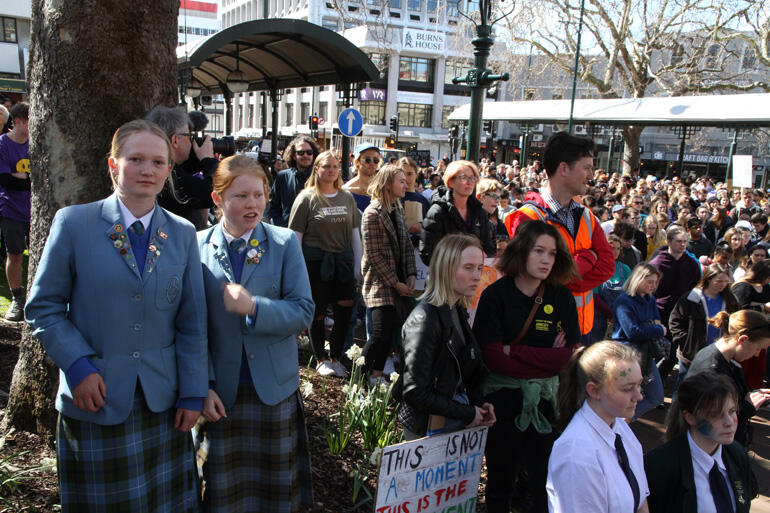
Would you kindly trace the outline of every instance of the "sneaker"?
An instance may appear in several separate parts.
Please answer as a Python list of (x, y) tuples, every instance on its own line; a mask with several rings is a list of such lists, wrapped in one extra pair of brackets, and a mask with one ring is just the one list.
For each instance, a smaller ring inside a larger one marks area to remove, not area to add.
[(390, 376), (395, 370), (394, 364), (394, 360), (393, 358), (389, 356), (386, 360), (383, 370), (383, 375)]
[(329, 360), (325, 360), (317, 365), (316, 370), (318, 374), (325, 377), (335, 375), (336, 371), (332, 364)]
[(334, 369), (333, 370), (335, 375), (342, 378), (347, 377), (348, 373), (347, 369), (344, 366), (340, 361), (333, 361), (330, 366)]
[(389, 385), (389, 380), (385, 378), (384, 374), (383, 376), (375, 377), (370, 377), (369, 380), (369, 389), (379, 387), (379, 385), (385, 383), (383, 384)]
[(12, 302), (8, 310), (5, 315), (5, 320), (10, 321), (16, 322), (24, 320), (23, 301), (16, 298), (13, 298)]

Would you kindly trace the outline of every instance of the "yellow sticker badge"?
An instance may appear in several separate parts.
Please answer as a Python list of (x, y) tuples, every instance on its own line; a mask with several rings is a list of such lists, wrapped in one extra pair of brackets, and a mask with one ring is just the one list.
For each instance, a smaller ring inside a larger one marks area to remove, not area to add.
[(546, 304), (544, 307), (544, 311), (546, 314), (550, 314), (553, 313), (553, 306), (549, 304)]

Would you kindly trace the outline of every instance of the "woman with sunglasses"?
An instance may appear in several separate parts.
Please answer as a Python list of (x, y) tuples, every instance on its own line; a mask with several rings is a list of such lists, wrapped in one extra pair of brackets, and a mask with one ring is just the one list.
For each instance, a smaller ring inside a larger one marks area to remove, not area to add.
[(740, 363), (759, 354), (762, 350), (770, 346), (770, 324), (762, 313), (751, 310), (740, 310), (731, 314), (724, 311), (709, 319), (709, 324), (719, 329), (722, 336), (714, 343), (703, 348), (695, 355), (688, 371), (688, 377), (707, 371), (711, 371), (728, 377), (738, 391), (738, 425), (735, 440), (747, 448), (751, 443), (753, 431), (749, 421), (756, 414), (758, 409), (770, 399), (770, 389), (760, 389), (751, 391), (745, 380)]
[[(300, 241), (310, 281), (312, 296), (315, 306), (314, 318), (309, 331), (309, 335), (314, 355), (318, 363), (317, 370), (320, 375), (344, 377), (348, 373), (340, 361), (352, 311), (356, 282), (360, 280), (361, 256), (360, 216), (354, 199), (350, 193), (342, 189), (339, 162), (331, 151), (327, 151), (320, 154), (315, 160), (311, 174), (305, 186), (298, 196), (292, 208), (288, 227), (295, 231)], [(334, 313), (334, 326), (330, 335), (330, 352), (325, 352), (325, 318), (328, 305), (331, 305)]]
[(496, 251), (496, 244), (487, 214), (481, 203), (473, 194), (479, 175), (478, 167), (472, 161), (460, 160), (449, 164), (443, 178), (447, 186), (439, 186), (432, 197), (432, 204), (423, 222), (423, 231), (421, 235), (420, 252), (423, 262), (428, 266), (436, 244), (446, 235), (453, 233), (465, 233), (478, 237), (487, 256), (493, 256)]

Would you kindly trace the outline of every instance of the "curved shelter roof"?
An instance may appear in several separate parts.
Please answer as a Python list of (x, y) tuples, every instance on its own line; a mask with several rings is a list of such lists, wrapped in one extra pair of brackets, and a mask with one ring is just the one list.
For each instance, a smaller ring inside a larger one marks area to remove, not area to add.
[(265, 19), (251, 21), (232, 26), (200, 41), (177, 48), (178, 69), (191, 68), (193, 77), (200, 81), (209, 94), (222, 93), (229, 73), (236, 69), (236, 61), (249, 83), (249, 91), (289, 88), (332, 84), (365, 82), (377, 79), (380, 73), (365, 53), (339, 34), (303, 20), (285, 19)]
[[(726, 95), (600, 99), (575, 100), (573, 122), (600, 125), (698, 126), (733, 127), (770, 127), (770, 94), (734, 94)], [(484, 102), (483, 120), (519, 122), (554, 123), (568, 122), (571, 100), (540, 100), (533, 101)], [(470, 104), (465, 104), (451, 113), (448, 120), (468, 121), (470, 113)]]

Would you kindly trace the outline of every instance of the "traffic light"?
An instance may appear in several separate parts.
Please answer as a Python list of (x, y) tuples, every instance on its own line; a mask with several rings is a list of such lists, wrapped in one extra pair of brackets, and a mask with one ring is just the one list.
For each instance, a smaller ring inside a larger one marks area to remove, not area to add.
[(399, 125), (399, 118), (398, 114), (391, 116), (389, 125), (390, 131), (394, 134), (396, 139), (398, 135)]
[(309, 128), (312, 132), (314, 130), (318, 130), (319, 122), (319, 117), (316, 115), (312, 115), (311, 117), (310, 115), (308, 126), (309, 124)]
[(392, 137), (389, 136), (385, 138), (385, 147), (388, 148), (395, 148), (395, 139)]
[(491, 133), (492, 131), (492, 121), (490, 120), (485, 120), (483, 124), (483, 128), (486, 133)]

